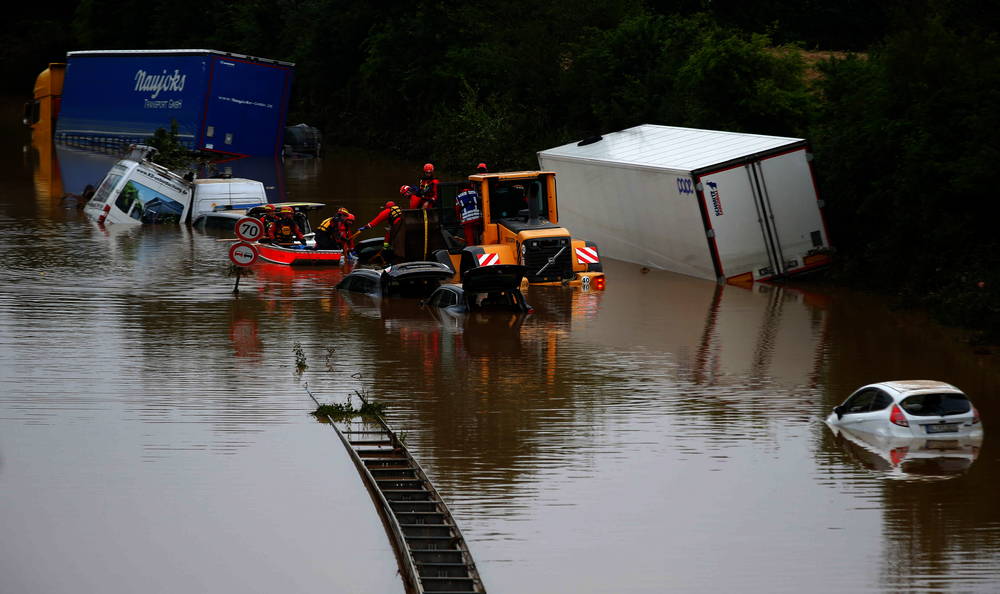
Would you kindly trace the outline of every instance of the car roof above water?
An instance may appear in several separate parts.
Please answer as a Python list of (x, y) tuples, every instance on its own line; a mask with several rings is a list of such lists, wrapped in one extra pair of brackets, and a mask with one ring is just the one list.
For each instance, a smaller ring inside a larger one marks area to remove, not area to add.
[(929, 392), (927, 391), (962, 393), (962, 391), (952, 385), (945, 382), (933, 380), (894, 380), (890, 381), (882, 382), (873, 385), (884, 387), (901, 394), (906, 394), (914, 392)]

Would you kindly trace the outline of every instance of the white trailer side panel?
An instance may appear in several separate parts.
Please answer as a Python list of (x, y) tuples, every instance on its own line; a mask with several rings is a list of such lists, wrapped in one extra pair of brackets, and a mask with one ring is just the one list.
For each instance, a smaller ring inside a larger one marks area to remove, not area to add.
[(629, 167), (612, 164), (577, 161), (540, 155), (540, 164), (543, 169), (555, 171), (559, 201), (559, 224), (571, 230), (572, 236), (596, 242), (602, 255), (658, 269), (668, 270), (715, 281), (716, 276), (691, 176), (687, 173)]

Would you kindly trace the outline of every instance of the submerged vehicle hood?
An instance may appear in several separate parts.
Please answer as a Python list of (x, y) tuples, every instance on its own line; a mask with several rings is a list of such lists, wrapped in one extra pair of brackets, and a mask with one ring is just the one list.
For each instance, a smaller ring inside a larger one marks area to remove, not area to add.
[(509, 291), (519, 288), (526, 273), (526, 267), (518, 265), (493, 265), (473, 268), (464, 272), (462, 279), (462, 288), (467, 293), (485, 293), (505, 291)]

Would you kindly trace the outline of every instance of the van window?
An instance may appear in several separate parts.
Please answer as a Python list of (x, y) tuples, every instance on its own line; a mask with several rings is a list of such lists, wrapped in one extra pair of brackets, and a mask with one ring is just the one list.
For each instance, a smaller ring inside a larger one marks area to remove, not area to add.
[(170, 198), (166, 197), (152, 189), (131, 179), (122, 189), (115, 201), (116, 206), (123, 212), (128, 213), (133, 219), (140, 220), (145, 223), (178, 223), (184, 211), (184, 205)]
[(96, 203), (104, 203), (108, 198), (111, 192), (120, 180), (122, 176), (118, 174), (108, 174), (96, 192), (92, 199)]

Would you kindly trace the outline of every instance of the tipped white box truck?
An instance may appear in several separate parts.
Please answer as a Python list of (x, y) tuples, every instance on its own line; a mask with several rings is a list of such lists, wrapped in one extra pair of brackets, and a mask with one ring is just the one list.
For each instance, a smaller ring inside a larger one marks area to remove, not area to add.
[(788, 276), (819, 268), (829, 263), (829, 240), (811, 169), (807, 143), (802, 139), (652, 125), (643, 125), (538, 152), (540, 167), (556, 172), (561, 196), (560, 218), (569, 228), (599, 244), (604, 256), (721, 282), (742, 283)]

